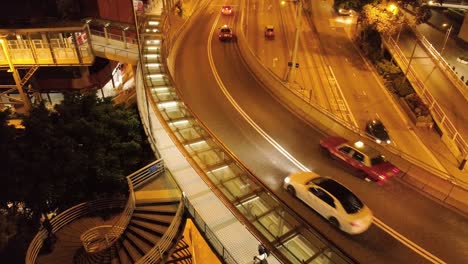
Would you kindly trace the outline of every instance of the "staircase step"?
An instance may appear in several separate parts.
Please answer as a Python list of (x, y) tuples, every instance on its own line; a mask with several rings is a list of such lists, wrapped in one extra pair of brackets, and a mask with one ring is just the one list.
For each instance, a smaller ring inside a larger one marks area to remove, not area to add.
[(167, 227), (153, 224), (143, 221), (137, 220), (131, 220), (130, 225), (140, 229), (146, 232), (148, 232), (156, 236), (162, 237), (166, 231), (167, 229)]
[(148, 214), (140, 214), (137, 216), (133, 215), (132, 220), (137, 220), (146, 222), (157, 225), (162, 226), (168, 227), (170, 224), (170, 222), (162, 221), (156, 217), (158, 216), (150, 217), (152, 215)]
[[(115, 243), (111, 248), (110, 257), (111, 259), (110, 263), (113, 264), (123, 264), (120, 261), (120, 260), (117, 247)], [(117, 241), (116, 243), (118, 243)]]
[(117, 245), (119, 259), (120, 263), (125, 264), (134, 263), (131, 258), (129, 254), (130, 254), (123, 244), (121, 240), (118, 241), (118, 247)]
[(132, 241), (134, 246), (139, 249), (139, 253), (143, 256), (155, 245), (151, 243), (151, 242), (140, 236), (136, 233), (128, 232), (128, 230), (125, 234), (128, 240)]
[(170, 214), (171, 215), (164, 215), (149, 213), (134, 213), (133, 216), (135, 219), (142, 218), (146, 219), (159, 221), (163, 223), (160, 224), (165, 226), (171, 224), (174, 218), (174, 215)]
[(129, 239), (127, 239), (127, 237), (123, 235), (122, 238), (122, 243), (130, 256), (130, 257), (132, 260), (132, 262), (136, 262), (142, 257), (144, 252), (142, 252), (140, 253), (141, 250)]
[(160, 240), (162, 236), (157, 235), (151, 232), (148, 232), (143, 229), (136, 227), (138, 226), (130, 225), (127, 229), (127, 231), (130, 231), (136, 233), (140, 236), (144, 238), (148, 241), (152, 243), (154, 246)]

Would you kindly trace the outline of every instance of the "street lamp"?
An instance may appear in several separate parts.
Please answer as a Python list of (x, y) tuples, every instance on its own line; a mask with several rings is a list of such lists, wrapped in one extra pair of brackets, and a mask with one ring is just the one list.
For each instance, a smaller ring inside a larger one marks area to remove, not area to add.
[[(450, 25), (450, 26), (446, 32), (444, 41), (443, 46), (440, 53), (440, 55), (441, 57), (446, 47), (447, 42), (453, 27), (453, 25)], [(446, 22), (442, 25), (445, 29), (448, 25)]]
[(389, 10), (392, 14), (393, 12), (393, 15), (396, 15), (398, 11), (398, 9), (397, 5), (392, 3), (392, 5), (391, 3), (388, 7), (388, 12)]

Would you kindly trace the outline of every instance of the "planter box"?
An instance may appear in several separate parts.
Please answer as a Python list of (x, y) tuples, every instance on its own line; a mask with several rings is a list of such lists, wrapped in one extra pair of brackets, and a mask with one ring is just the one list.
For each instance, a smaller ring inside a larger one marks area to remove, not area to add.
[(414, 124), (418, 127), (432, 128), (434, 124), (434, 122), (432, 121), (419, 121), (416, 116), (413, 112), (411, 108), (408, 104), (404, 98), (400, 97), (398, 101), (402, 107), (413, 123)]

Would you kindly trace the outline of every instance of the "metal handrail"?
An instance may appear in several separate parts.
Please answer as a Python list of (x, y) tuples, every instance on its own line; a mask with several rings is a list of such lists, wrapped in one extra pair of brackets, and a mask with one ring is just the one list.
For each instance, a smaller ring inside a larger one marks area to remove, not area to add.
[[(119, 199), (110, 199), (105, 199), (88, 202), (79, 204), (72, 207), (66, 210), (55, 217), (51, 221), (52, 228), (52, 232), (55, 232), (70, 223), (81, 217), (97, 211), (114, 207), (123, 207), (123, 200)], [(28, 248), (25, 259), (25, 264), (34, 264), (41, 248), (44, 240), (47, 236), (47, 230), (41, 229), (36, 235), (31, 242)]]
[[(465, 140), (458, 131), (446, 114), (442, 108), (437, 102), (432, 95), (425, 86), (420, 80), (417, 76), (413, 68), (410, 65), (408, 73), (408, 77), (412, 82), (416, 92), (428, 105), (434, 119), (448, 136), (448, 137), (452, 139), (462, 155), (466, 155), (468, 152), (468, 145)], [(384, 39), (385, 42), (390, 41), (388, 46), (394, 50), (395, 54), (398, 58), (404, 65), (408, 65), (409, 62), (393, 38), (389, 38), (388, 40)]]
[(185, 203), (181, 202), (178, 207), (176, 214), (172, 220), (170, 225), (165, 232), (163, 236), (154, 247), (135, 263), (139, 264), (154, 263), (158, 263), (163, 257), (165, 252), (170, 248), (172, 244), (174, 239), (178, 233), (180, 225), (182, 222), (184, 210), (184, 204)]

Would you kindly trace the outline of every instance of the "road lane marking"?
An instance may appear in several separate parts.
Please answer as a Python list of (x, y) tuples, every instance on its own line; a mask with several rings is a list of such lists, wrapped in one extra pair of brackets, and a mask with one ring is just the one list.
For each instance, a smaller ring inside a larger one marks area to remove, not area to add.
[[(231, 104), (246, 121), (266, 140), (276, 149), (290, 161), (300, 169), (308, 172), (312, 171), (304, 165), (286, 150), (270, 136), (258, 125), (253, 121), (250, 117), (238, 104), (234, 99), (226, 88), (217, 71), (213, 60), (212, 51), (212, 41), (215, 30), (220, 18), (220, 14), (218, 14), (208, 37), (208, 41), (207, 50), (209, 63), (214, 77), (223, 93)], [(418, 245), (385, 224), (377, 218), (373, 216), (374, 224), (409, 248), (432, 263), (436, 263), (441, 264), (446, 263)]]

